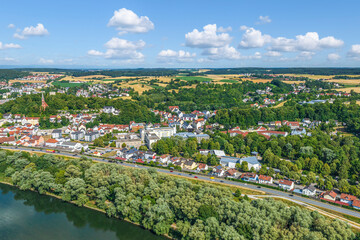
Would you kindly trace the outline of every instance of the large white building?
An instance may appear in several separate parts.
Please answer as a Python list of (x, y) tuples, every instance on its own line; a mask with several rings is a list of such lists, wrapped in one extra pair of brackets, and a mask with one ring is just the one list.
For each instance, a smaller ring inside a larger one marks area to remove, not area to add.
[(148, 148), (151, 148), (151, 145), (161, 139), (161, 138), (170, 137), (176, 134), (176, 127), (162, 127), (160, 128), (154, 128), (142, 129), (140, 130), (140, 134), (141, 140), (145, 143)]

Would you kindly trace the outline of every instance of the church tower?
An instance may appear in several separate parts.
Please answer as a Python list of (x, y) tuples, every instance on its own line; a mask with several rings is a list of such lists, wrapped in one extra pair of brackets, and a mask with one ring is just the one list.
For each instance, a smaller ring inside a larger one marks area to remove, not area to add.
[(48, 106), (48, 105), (45, 101), (43, 93), (42, 94), (42, 101), (40, 109), (43, 111), (45, 111), (45, 110)]

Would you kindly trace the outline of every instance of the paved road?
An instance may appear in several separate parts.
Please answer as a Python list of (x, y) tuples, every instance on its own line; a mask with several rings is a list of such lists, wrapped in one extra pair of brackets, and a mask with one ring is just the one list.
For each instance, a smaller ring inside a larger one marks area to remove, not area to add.
[[(304, 206), (308, 206), (308, 204), (318, 207), (335, 211), (348, 215), (355, 217), (360, 218), (360, 212), (355, 211), (336, 206), (296, 195), (290, 196), (290, 193), (280, 191), (268, 188), (263, 187), (259, 188), (258, 186), (245, 183), (229, 181), (216, 178), (212, 179), (206, 176), (193, 174), (192, 176), (189, 174), (175, 171), (173, 172), (169, 170), (165, 169), (153, 168), (160, 172), (173, 175), (175, 176), (193, 177), (196, 175), (198, 179), (216, 182), (217, 183), (223, 183), (236, 186), (239, 186), (259, 191), (262, 191), (268, 194), (273, 195), (280, 196), (284, 198), (291, 199), (302, 202)], [(0, 148), (5, 149), (11, 149), (27, 151), (34, 152), (40, 152), (45, 153), (45, 150), (41, 150), (30, 148), (18, 147), (18, 148), (10, 146), (0, 146)], [(133, 164), (124, 162), (120, 165), (145, 169), (152, 168), (148, 166), (138, 165)], [(77, 154), (61, 151), (55, 154), (72, 157), (78, 156), (76, 157), (81, 157), (81, 154)], [(110, 162), (106, 160), (101, 158), (82, 155), (93, 160), (103, 162)]]

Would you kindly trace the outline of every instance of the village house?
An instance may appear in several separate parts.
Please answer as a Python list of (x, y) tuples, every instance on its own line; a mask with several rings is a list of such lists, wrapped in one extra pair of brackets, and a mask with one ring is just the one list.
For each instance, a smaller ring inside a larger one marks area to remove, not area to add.
[(360, 200), (357, 199), (353, 201), (352, 206), (354, 208), (360, 210)]
[(59, 142), (55, 139), (51, 138), (52, 139), (48, 139), (45, 143), (45, 146), (48, 147), (53, 148), (57, 147), (58, 143)]
[(290, 191), (294, 189), (294, 182), (293, 182), (289, 180), (286, 180), (282, 179), (280, 180), (279, 181), (279, 187), (285, 190), (286, 190)]
[(258, 183), (265, 184), (272, 184), (273, 182), (273, 178), (270, 176), (263, 175), (259, 175), (258, 178)]
[(258, 179), (258, 175), (256, 173), (248, 172), (247, 173), (243, 173), (240, 177), (241, 180), (246, 181), (257, 181)]
[(197, 166), (196, 162), (195, 162), (192, 160), (188, 160), (184, 162), (182, 168), (185, 169), (192, 170), (196, 168)]
[(320, 194), (320, 198), (324, 199), (325, 200), (335, 202), (337, 195), (332, 189), (331, 191), (327, 191)]
[(232, 168), (230, 169), (228, 169), (225, 173), (225, 177), (234, 178), (238, 178), (240, 174), (241, 173), (236, 170), (237, 169)]
[(306, 195), (307, 196), (315, 196), (316, 194), (316, 188), (314, 186), (308, 185), (310, 186), (306, 186), (303, 190), (302, 188), (302, 194)]
[(220, 177), (224, 176), (225, 171), (224, 170), (220, 164), (218, 167), (217, 165), (214, 169), (213, 167), (212, 174), (218, 177)]
[(340, 198), (340, 202), (345, 203), (349, 205), (352, 205), (353, 201), (358, 199), (354, 196), (349, 194), (341, 193)]
[(208, 165), (204, 163), (199, 163), (197, 169), (197, 171), (207, 171), (208, 169)]

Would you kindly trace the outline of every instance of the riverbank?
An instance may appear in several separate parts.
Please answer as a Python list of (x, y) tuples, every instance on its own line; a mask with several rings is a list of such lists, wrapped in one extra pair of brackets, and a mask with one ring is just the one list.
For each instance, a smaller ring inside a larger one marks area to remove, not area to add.
[[(64, 202), (72, 204), (72, 205), (80, 208), (83, 207), (103, 214), (107, 217), (108, 217), (105, 210), (99, 208), (94, 204), (90, 201), (84, 205), (83, 206), (79, 206), (73, 201), (64, 201), (60, 196), (53, 194), (47, 192), (43, 194), (41, 194), (38, 192), (33, 190), (29, 190), (32, 192), (41, 195), (48, 196), (54, 198), (55, 198)], [(11, 178), (3, 176), (4, 175), (0, 173), (0, 184), (2, 184), (10, 186), (15, 188), (21, 191), (20, 189), (11, 182)], [(152, 234), (157, 235), (150, 230), (144, 228), (141, 224), (130, 221), (132, 220), (127, 219), (123, 219), (116, 217), (109, 217), (118, 220), (127, 222), (138, 227), (141, 227), (144, 231), (148, 231)], [(160, 235), (168, 239), (174, 239), (168, 235)]]

